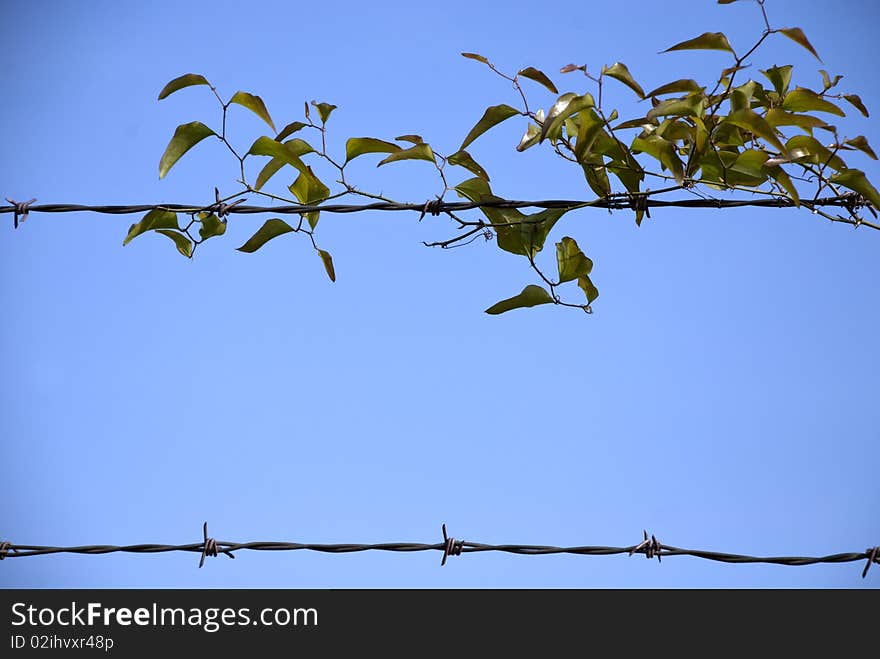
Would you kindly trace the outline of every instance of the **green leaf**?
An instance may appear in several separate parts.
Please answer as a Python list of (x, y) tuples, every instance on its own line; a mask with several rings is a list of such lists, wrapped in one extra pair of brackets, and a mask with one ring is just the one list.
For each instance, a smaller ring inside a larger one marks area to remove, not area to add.
[(540, 128), (534, 124), (528, 124), (527, 129), (516, 148), (517, 151), (522, 152), (539, 142), (540, 134)]
[(861, 170), (850, 168), (832, 176), (830, 180), (832, 183), (846, 187), (858, 193), (870, 203), (875, 209), (880, 210), (880, 194), (867, 179), (865, 175)]
[(425, 160), (431, 162), (435, 162), (434, 154), (430, 146), (425, 143), (420, 143), (406, 149), (393, 153), (378, 163), (377, 167), (392, 162), (403, 160)]
[(875, 160), (878, 159), (876, 154), (870, 146), (866, 138), (860, 135), (854, 138), (845, 140), (845, 144), (849, 145), (864, 152), (871, 158)]
[(361, 155), (368, 153), (394, 153), (402, 150), (400, 146), (395, 144), (374, 138), (366, 137), (349, 138), (346, 142), (346, 163)]
[[(279, 158), (274, 157), (267, 162), (258, 175), (254, 187), (255, 190), (260, 190), (270, 178), (282, 168), (286, 161)], [(307, 153), (315, 151), (307, 142), (298, 138), (295, 138), (285, 143), (285, 147), (290, 153), (298, 156)]]
[(130, 226), (128, 233), (123, 243), (123, 247), (136, 237), (150, 230), (167, 229), (179, 229), (176, 212), (155, 209), (150, 211), (138, 222)]
[[(293, 195), (304, 205), (313, 205), (318, 204), (330, 196), (330, 191), (328, 187), (315, 176), (311, 168), (307, 166), (304, 172), (303, 170), (292, 185), (288, 188)], [(317, 224), (319, 216), (319, 211), (314, 211), (306, 214), (306, 217), (313, 230)]]
[(820, 69), (819, 71), (823, 80), (823, 84), (824, 92), (836, 86), (842, 78), (842, 75), (835, 75), (833, 79), (830, 76), (826, 70)]
[(484, 180), (489, 181), (490, 179), (487, 173), (470, 155), (466, 150), (460, 150), (447, 158), (449, 164), (463, 167)]
[(634, 79), (625, 64), (617, 62), (609, 67), (603, 66), (602, 73), (615, 79), (623, 83), (636, 93), (641, 98), (646, 98), (642, 88)]
[(635, 138), (632, 143), (631, 148), (634, 151), (641, 151), (647, 153), (657, 159), (661, 164), (672, 172), (678, 184), (683, 184), (684, 176), (683, 164), (676, 152), (673, 144), (656, 135), (651, 135), (644, 138)]
[(782, 143), (772, 127), (767, 123), (765, 119), (750, 109), (743, 109), (732, 113), (727, 116), (724, 121), (749, 131), (755, 135), (762, 138), (768, 142), (784, 155), (787, 153), (785, 147)]
[(549, 136), (553, 137), (557, 131), (568, 117), (579, 112), (584, 109), (595, 106), (595, 102), (593, 98), (589, 93), (579, 96), (573, 93), (566, 93), (559, 97), (548, 113), (542, 127), (539, 140), (542, 141)]
[(764, 164), (769, 158), (768, 154), (763, 151), (754, 149), (749, 149), (742, 152), (738, 155), (736, 161), (728, 169), (732, 171), (740, 173), (756, 179), (755, 183), (750, 185), (758, 185), (767, 179), (769, 173), (764, 168)]
[(761, 70), (761, 73), (765, 75), (774, 87), (776, 91), (780, 96), (784, 96), (787, 92), (790, 84), (792, 68), (792, 64), (779, 67), (774, 65), (766, 70)]
[(324, 103), (318, 103), (313, 100), (310, 104), (316, 108), (317, 108), (322, 124), (325, 124), (333, 110), (337, 108), (337, 106), (332, 104)]
[(177, 127), (174, 134), (160, 160), (159, 169), (159, 178), (163, 178), (174, 164), (191, 148), (206, 137), (217, 134), (199, 121), (194, 121)]
[(843, 97), (851, 104), (858, 109), (863, 116), (869, 117), (869, 113), (866, 107), (859, 96), (854, 94), (844, 94)]
[(202, 75), (196, 74), (184, 74), (166, 84), (159, 94), (158, 100), (162, 100), (171, 94), (179, 90), (190, 86), (199, 85), (211, 85)]
[(699, 36), (692, 39), (681, 42), (661, 52), (696, 49), (720, 50), (734, 53), (726, 36), (720, 32), (706, 32)]
[(485, 313), (495, 315), (509, 311), (513, 309), (537, 306), (542, 304), (553, 303), (553, 299), (545, 289), (536, 285), (528, 285), (517, 295), (499, 302), (485, 310)]
[(275, 140), (281, 142), (287, 137), (309, 125), (299, 121), (294, 121), (283, 128), (278, 134), (275, 138)]
[(482, 117), (470, 131), (461, 145), (460, 149), (464, 149), (473, 141), (482, 134), (494, 126), (513, 116), (520, 114), (518, 110), (505, 104), (501, 104), (487, 108)]
[(558, 95), (558, 90), (551, 80), (541, 71), (533, 67), (528, 67), (519, 71), (517, 75), (528, 78), (541, 84), (551, 92)]
[(226, 232), (227, 224), (212, 213), (203, 212), (199, 213), (200, 223), (199, 233), (202, 240), (206, 240), (209, 238), (222, 235)]
[(786, 94), (783, 100), (782, 108), (789, 111), (797, 112), (820, 111), (845, 117), (845, 113), (837, 106), (821, 97), (811, 90), (802, 88), (797, 88)]
[(323, 263), (325, 269), (331, 281), (334, 282), (336, 281), (336, 276), (334, 267), (331, 255), (325, 250), (318, 249), (317, 251)]
[(645, 97), (652, 97), (671, 93), (694, 92), (702, 91), (702, 89), (694, 79), (681, 79), (666, 84), (659, 87), (646, 94)]
[(264, 223), (260, 229), (237, 250), (246, 253), (252, 253), (256, 251), (271, 239), (289, 232), (295, 231), (295, 229), (279, 218), (271, 218)]
[[(534, 255), (542, 249), (547, 235), (561, 216), (565, 213), (567, 209), (547, 209), (528, 216), (516, 209), (482, 207), (481, 211), (491, 222), (495, 230), (498, 247), (503, 250), (518, 255)], [(474, 202), (498, 201), (501, 199), (493, 194), (487, 181), (479, 177), (475, 177), (462, 182), (454, 188), (459, 195)]]
[(579, 113), (580, 122), (575, 149), (575, 156), (581, 162), (590, 150), (599, 134), (603, 130), (604, 123), (602, 119), (593, 108), (589, 108)]
[(278, 159), (294, 167), (300, 172), (305, 171), (306, 166), (302, 161), (299, 156), (314, 150), (307, 143), (296, 138), (285, 143), (281, 143), (266, 136), (261, 136), (253, 143), (248, 152), (249, 155), (259, 155), (270, 156)]
[(560, 283), (567, 282), (590, 274), (593, 266), (592, 262), (580, 249), (575, 240), (569, 237), (563, 237), (561, 242), (556, 243), (556, 250), (559, 279)]
[(813, 128), (826, 127), (828, 124), (817, 117), (811, 115), (790, 113), (778, 108), (771, 108), (764, 117), (766, 122), (773, 127), (791, 125), (797, 126), (805, 130), (811, 131)]
[(177, 249), (182, 255), (188, 258), (191, 258), (193, 253), (193, 244), (188, 237), (177, 231), (166, 229), (158, 229), (157, 233), (164, 235), (171, 239), (174, 242)]
[(676, 99), (670, 99), (660, 102), (647, 113), (646, 118), (651, 119), (663, 116), (699, 116), (702, 112), (703, 98), (699, 95), (695, 94), (684, 98)]
[(780, 32), (803, 47), (816, 57), (821, 63), (821, 59), (805, 35), (801, 28), (796, 27), (792, 28), (779, 29)]
[(604, 165), (594, 165), (587, 162), (581, 162), (582, 170), (589, 186), (597, 196), (602, 197), (609, 195), (611, 192), (611, 186)]
[(800, 207), (800, 202), (799, 193), (788, 175), (780, 166), (769, 166), (768, 171), (771, 177), (781, 185), (793, 200), (796, 206)]
[(421, 136), (413, 134), (406, 134), (393, 138), (398, 141), (404, 141), (409, 142), (413, 144), (422, 144), (425, 142)]
[(479, 61), (487, 65), (491, 65), (490, 64), (489, 60), (483, 56), (475, 53), (464, 52), (460, 54), (464, 57), (478, 61)]
[(228, 102), (237, 104), (250, 110), (263, 120), (271, 127), (273, 131), (277, 131), (271, 118), (263, 101), (260, 97), (243, 91), (237, 91)]
[(826, 164), (837, 171), (846, 169), (844, 162), (816, 139), (811, 136), (803, 135), (797, 135), (787, 141), (786, 146), (792, 160), (796, 162), (808, 162), (819, 165), (824, 165)]
[(258, 175), (254, 187), (255, 190), (260, 190), (270, 178), (282, 168), (286, 163), (282, 160), (278, 158), (271, 158), (261, 170)]
[(578, 278), (578, 285), (585, 293), (588, 303), (591, 304), (599, 295), (598, 289), (593, 284), (588, 276), (585, 275)]

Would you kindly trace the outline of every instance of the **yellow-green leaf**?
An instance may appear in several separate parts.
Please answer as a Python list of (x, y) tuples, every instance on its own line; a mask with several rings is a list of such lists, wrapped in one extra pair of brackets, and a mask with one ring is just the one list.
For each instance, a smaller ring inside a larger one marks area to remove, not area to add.
[(840, 116), (845, 116), (845, 113), (838, 107), (817, 94), (811, 90), (803, 88), (797, 88), (787, 93), (783, 100), (782, 108), (789, 111), (797, 112), (820, 111), (833, 114)]
[(336, 276), (332, 258), (329, 252), (319, 249), (317, 251), (323, 263), (325, 269), (331, 281), (336, 282)]
[[(330, 191), (328, 187), (316, 177), (311, 168), (307, 166), (305, 170), (301, 171), (294, 183), (288, 188), (301, 204), (312, 205), (318, 204), (330, 195)], [(306, 214), (306, 217), (313, 230), (317, 224), (319, 216), (319, 211), (314, 211)]]
[(617, 62), (609, 67), (605, 66), (602, 70), (603, 74), (618, 80), (630, 88), (641, 98), (645, 97), (643, 89), (634, 79), (625, 64)]
[(670, 99), (660, 102), (647, 113), (646, 118), (651, 119), (662, 116), (700, 116), (703, 102), (702, 97), (697, 94), (683, 98), (677, 99)]
[(540, 130), (538, 126), (534, 124), (529, 124), (526, 131), (522, 137), (519, 144), (517, 145), (516, 150), (520, 152), (524, 151), (539, 142), (540, 134)]
[(652, 97), (671, 93), (694, 92), (703, 90), (694, 79), (680, 79), (661, 86), (644, 95), (647, 97)]
[(578, 286), (584, 291), (588, 304), (591, 304), (599, 295), (598, 289), (594, 285), (588, 276), (585, 275), (578, 278)]
[(211, 85), (202, 75), (196, 74), (184, 74), (166, 84), (159, 94), (158, 100), (162, 100), (171, 94), (186, 87), (197, 85)]
[(558, 94), (558, 90), (551, 80), (541, 71), (533, 67), (528, 67), (519, 71), (517, 75), (520, 76), (525, 77), (537, 82), (542, 85), (554, 94)]
[(394, 139), (398, 141), (404, 141), (409, 142), (413, 144), (420, 144), (425, 143), (423, 139), (420, 135), (410, 134), (395, 137)]
[(561, 242), (556, 243), (556, 250), (559, 279), (560, 283), (568, 282), (583, 276), (589, 275), (592, 269), (593, 265), (592, 261), (580, 250), (575, 240), (569, 237), (563, 237)]
[(782, 143), (772, 127), (768, 124), (766, 120), (749, 108), (730, 113), (725, 119), (726, 122), (749, 131), (755, 135), (762, 138), (774, 146), (778, 151), (784, 155), (787, 153), (785, 147)]
[(174, 134), (160, 160), (159, 169), (159, 178), (163, 178), (174, 164), (191, 148), (206, 137), (217, 134), (212, 130), (197, 120), (177, 127)]
[[(289, 164), (284, 159), (273, 157), (267, 162), (258, 175), (253, 189), (260, 190), (270, 178), (282, 168), (284, 164)], [(315, 151), (307, 142), (298, 138), (295, 138), (283, 144), (286, 150), (292, 155), (298, 156)], [(306, 165), (300, 163), (303, 167)]]
[(490, 66), (489, 60), (483, 56), (475, 53), (464, 52), (460, 54), (466, 58), (472, 59), (483, 63)]
[(573, 93), (566, 93), (559, 97), (548, 113), (542, 127), (539, 140), (542, 141), (549, 136), (552, 138), (561, 127), (566, 118), (586, 108), (595, 106), (595, 101), (590, 93), (579, 96)]
[(285, 138), (307, 126), (308, 124), (298, 121), (294, 121), (284, 127), (278, 134), (275, 139), (277, 141), (283, 141)]
[(499, 302), (485, 310), (485, 313), (495, 315), (509, 311), (513, 309), (537, 306), (542, 304), (553, 303), (553, 299), (545, 289), (536, 285), (528, 285), (517, 295)]
[(400, 146), (395, 144), (374, 138), (366, 137), (349, 138), (346, 142), (346, 163), (361, 155), (368, 153), (394, 153), (402, 150)]
[(880, 194), (873, 186), (861, 170), (851, 168), (840, 172), (829, 179), (832, 183), (846, 187), (858, 193), (870, 203), (875, 209), (880, 210)]
[(238, 90), (228, 102), (237, 104), (250, 110), (264, 121), (275, 131), (275, 126), (262, 99), (258, 96)]
[(845, 163), (830, 150), (813, 137), (806, 135), (797, 135), (787, 141), (786, 147), (793, 161), (798, 162), (809, 162), (815, 164), (824, 166), (826, 164), (837, 171), (846, 169)]
[(392, 162), (403, 160), (425, 160), (431, 162), (435, 162), (434, 154), (430, 146), (425, 143), (420, 143), (406, 149), (393, 153), (378, 163), (377, 167)]
[(301, 172), (306, 170), (306, 166), (302, 161), (299, 156), (313, 150), (307, 143), (296, 138), (285, 143), (281, 143), (266, 136), (261, 136), (253, 143), (248, 152), (249, 155), (259, 155), (270, 156), (278, 159), (294, 167)]
[(130, 226), (128, 233), (123, 243), (123, 246), (127, 245), (131, 240), (147, 231), (162, 229), (179, 229), (176, 212), (155, 209), (150, 211), (138, 222)]
[(463, 167), (488, 182), (490, 179), (484, 168), (477, 163), (467, 151), (463, 150), (460, 150), (447, 158), (449, 164)]
[(860, 135), (854, 138), (845, 140), (845, 144), (849, 145), (865, 153), (874, 160), (878, 159), (876, 154), (870, 146), (866, 138)]
[(243, 245), (236, 250), (247, 253), (255, 252), (267, 242), (272, 239), (278, 236), (286, 233), (295, 231), (295, 229), (279, 218), (271, 218), (265, 222), (259, 230)]
[(470, 131), (462, 143), (460, 149), (464, 149), (473, 141), (482, 134), (494, 126), (513, 116), (519, 114), (518, 110), (506, 104), (501, 104), (487, 108), (482, 117)]
[(166, 229), (158, 229), (157, 233), (164, 235), (171, 239), (174, 242), (177, 249), (182, 255), (188, 258), (191, 258), (193, 253), (193, 243), (183, 234), (177, 231)]
[(768, 172), (771, 177), (781, 185), (793, 200), (796, 206), (800, 206), (800, 200), (798, 192), (796, 188), (787, 173), (779, 166), (768, 166)]
[(781, 96), (786, 94), (790, 84), (792, 72), (792, 65), (778, 66), (774, 66), (760, 72), (765, 75), (774, 87), (777, 93)]
[(322, 124), (326, 122), (333, 110), (337, 108), (337, 106), (332, 104), (324, 103), (319, 103), (315, 101), (311, 101), (311, 105), (317, 108)]
[(766, 122), (772, 127), (779, 126), (794, 125), (806, 130), (810, 131), (814, 128), (826, 127), (828, 124), (819, 118), (812, 115), (788, 113), (780, 108), (771, 108), (764, 117)]
[(720, 32), (706, 32), (697, 37), (679, 43), (661, 52), (667, 52), (681, 50), (698, 49), (721, 50), (734, 53), (726, 36)]
[(203, 212), (199, 214), (200, 224), (199, 233), (202, 240), (206, 240), (212, 237), (222, 235), (225, 233), (227, 226), (226, 222), (222, 221), (213, 213)]
[(801, 28), (796, 27), (792, 28), (779, 29), (780, 32), (803, 47), (816, 57), (821, 63), (821, 59), (805, 35)]
[(861, 114), (866, 117), (869, 117), (869, 113), (866, 107), (859, 96), (855, 94), (844, 94), (843, 97), (851, 104), (858, 109)]

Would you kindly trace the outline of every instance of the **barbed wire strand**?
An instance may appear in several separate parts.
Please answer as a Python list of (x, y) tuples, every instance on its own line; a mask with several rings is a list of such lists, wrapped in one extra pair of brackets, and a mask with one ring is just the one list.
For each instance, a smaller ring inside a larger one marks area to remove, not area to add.
[[(466, 201), (452, 202), (433, 200), (431, 209), (432, 215), (482, 208), (507, 208), (576, 209), (589, 207), (613, 210), (632, 209), (636, 198), (638, 207), (643, 209), (663, 207), (696, 208), (719, 208), (759, 207), (784, 208), (796, 206), (795, 202), (789, 198), (731, 199), (692, 198), (668, 200), (650, 198), (649, 192), (633, 195), (615, 196), (588, 201), (568, 200), (535, 200), (531, 201), (498, 199), (475, 202)], [(300, 214), (321, 211), (329, 213), (350, 213), (374, 210), (381, 211), (411, 211), (425, 213), (426, 204), (383, 201), (364, 204), (335, 204), (258, 206), (241, 204), (239, 199), (234, 205), (224, 205), (224, 214)], [(16, 204), (8, 206), (0, 206), (0, 213), (11, 213), (24, 216), (23, 206), (27, 213), (47, 213), (92, 212), (106, 214), (129, 214), (161, 210), (176, 212), (193, 213), (212, 209), (216, 205), (158, 204), (118, 205), (47, 204), (32, 205), (26, 204)], [(855, 207), (867, 205), (858, 195), (848, 194), (800, 201), (801, 205), (811, 209), (815, 207)]]
[(514, 544), (491, 544), (455, 539), (447, 534), (446, 525), (442, 526), (443, 541), (434, 543), (394, 542), (365, 544), (357, 543), (309, 543), (264, 541), (244, 542), (220, 541), (208, 536), (207, 522), (204, 523), (202, 541), (178, 545), (160, 544), (57, 546), (33, 545), (19, 545), (8, 541), (0, 542), (0, 560), (62, 553), (98, 555), (117, 553), (152, 554), (174, 552), (192, 552), (200, 555), (199, 568), (203, 566), (205, 559), (222, 553), (234, 559), (232, 552), (245, 550), (260, 551), (308, 551), (337, 554), (377, 551), (405, 553), (432, 551), (443, 552), (441, 566), (446, 564), (448, 557), (471, 553), (497, 552), (521, 555), (561, 555), (601, 556), (642, 554), (649, 559), (673, 556), (687, 556), (729, 564), (750, 564), (755, 563), (798, 566), (866, 561), (862, 574), (863, 579), (873, 563), (880, 564), (880, 546), (870, 547), (862, 552), (849, 552), (820, 556), (755, 556), (703, 550), (682, 548), (660, 543), (655, 536), (644, 532), (644, 539), (638, 544), (626, 547), (604, 546), (561, 546)]

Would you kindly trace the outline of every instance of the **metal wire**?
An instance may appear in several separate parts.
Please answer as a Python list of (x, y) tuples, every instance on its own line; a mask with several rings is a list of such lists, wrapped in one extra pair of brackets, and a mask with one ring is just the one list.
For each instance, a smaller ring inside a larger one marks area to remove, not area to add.
[[(430, 211), (434, 214), (484, 208), (512, 208), (575, 209), (589, 207), (613, 210), (632, 209), (634, 196), (639, 198), (638, 205), (643, 209), (661, 207), (704, 208), (769, 207), (778, 208), (792, 207), (796, 204), (788, 198), (770, 198), (733, 200), (694, 198), (667, 200), (649, 198), (650, 192), (637, 195), (615, 196), (588, 201), (566, 200), (550, 200), (528, 201), (499, 199), (476, 202), (463, 201), (459, 202), (434, 201)], [(426, 212), (426, 203), (406, 203), (381, 201), (358, 205), (342, 204), (257, 206), (239, 204), (226, 206), (224, 212), (230, 214), (299, 214), (320, 211), (327, 213), (350, 213), (374, 210), (379, 211), (405, 211)], [(56, 213), (77, 212), (92, 212), (106, 214), (129, 214), (160, 210), (189, 213), (205, 210), (213, 206), (177, 204), (101, 205), (60, 204), (41, 204), (28, 206), (28, 212)], [(855, 196), (848, 194), (802, 201), (801, 205), (808, 207), (852, 207)], [(0, 206), (0, 213), (17, 213), (17, 205)]]
[(432, 543), (395, 542), (367, 544), (356, 543), (332, 544), (285, 542), (237, 542), (216, 540), (208, 536), (206, 522), (203, 528), (203, 541), (178, 545), (158, 544), (69, 546), (21, 545), (8, 542), (0, 543), (0, 559), (64, 553), (69, 554), (91, 554), (129, 553), (148, 554), (175, 552), (192, 552), (200, 555), (200, 568), (206, 558), (222, 553), (233, 558), (232, 552), (243, 550), (262, 551), (308, 551), (337, 554), (377, 551), (402, 553), (432, 551), (443, 552), (441, 566), (452, 556), (471, 553), (494, 552), (531, 556), (564, 554), (587, 556), (598, 556), (642, 554), (650, 559), (673, 556), (687, 556), (731, 564), (759, 563), (792, 566), (803, 566), (824, 563), (844, 563), (867, 560), (861, 576), (866, 576), (871, 563), (880, 563), (880, 547), (871, 547), (862, 552), (847, 552), (815, 557), (805, 556), (756, 556), (683, 548), (662, 544), (652, 535), (649, 542), (645, 531), (645, 541), (626, 547), (604, 546), (571, 546), (567, 547), (543, 545), (507, 544), (499, 545), (460, 540), (447, 536), (445, 523), (443, 527), (443, 542)]

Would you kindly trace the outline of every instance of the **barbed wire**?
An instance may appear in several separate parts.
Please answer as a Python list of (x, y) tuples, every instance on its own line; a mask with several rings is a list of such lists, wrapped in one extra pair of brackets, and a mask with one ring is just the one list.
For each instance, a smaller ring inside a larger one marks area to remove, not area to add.
[(863, 579), (874, 562), (880, 564), (880, 546), (870, 547), (862, 552), (847, 552), (815, 557), (805, 556), (754, 556), (703, 550), (682, 548), (660, 543), (655, 536), (645, 531), (643, 540), (638, 544), (626, 547), (604, 546), (560, 546), (513, 544), (491, 544), (455, 539), (447, 534), (446, 525), (442, 525), (443, 542), (434, 543), (395, 542), (366, 544), (352, 543), (242, 542), (222, 541), (209, 537), (206, 521), (203, 526), (203, 541), (179, 545), (159, 544), (62, 546), (20, 545), (9, 542), (0, 542), (0, 560), (62, 553), (98, 555), (117, 553), (152, 554), (174, 552), (188, 552), (200, 554), (199, 568), (203, 567), (206, 557), (215, 557), (222, 553), (234, 559), (233, 552), (245, 550), (260, 551), (310, 551), (323, 553), (340, 554), (376, 551), (404, 553), (432, 551), (442, 551), (441, 566), (446, 564), (448, 557), (471, 553), (494, 552), (533, 556), (565, 554), (587, 556), (602, 556), (643, 554), (647, 559), (675, 556), (687, 556), (729, 564), (750, 564), (754, 563), (799, 566), (866, 561), (862, 574)]
[[(719, 208), (759, 207), (782, 208), (797, 206), (793, 200), (781, 197), (754, 199), (727, 199), (693, 198), (668, 200), (651, 198), (649, 191), (632, 195), (614, 195), (589, 201), (575, 200), (525, 200), (495, 199), (476, 202), (466, 201), (449, 202), (440, 200), (418, 203), (383, 201), (361, 204), (301, 204), (266, 206), (245, 205), (238, 202), (224, 206), (224, 214), (301, 214), (319, 211), (330, 213), (350, 213), (374, 210), (381, 211), (410, 211), (435, 214), (483, 208), (500, 208), (511, 209), (530, 208), (571, 210), (588, 207), (615, 210), (668, 207), (691, 208)], [(100, 205), (64, 204), (46, 204), (34, 205), (31, 201), (0, 207), (0, 213), (13, 213), (22, 217), (33, 212), (51, 213), (88, 212), (107, 214), (129, 214), (161, 210), (186, 213), (194, 213), (211, 209), (216, 205), (172, 204)], [(867, 206), (867, 202), (855, 193), (800, 201), (807, 208), (831, 207), (854, 208)]]

